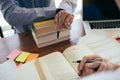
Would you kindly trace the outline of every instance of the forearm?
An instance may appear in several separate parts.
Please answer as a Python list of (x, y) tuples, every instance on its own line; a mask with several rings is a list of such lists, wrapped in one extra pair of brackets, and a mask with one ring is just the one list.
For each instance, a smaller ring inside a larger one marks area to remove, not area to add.
[(77, 0), (63, 0), (59, 7), (59, 8), (64, 9), (68, 12), (71, 13), (73, 13), (75, 9), (77, 4)]
[(1, 7), (1, 10), (4, 15), (4, 17), (8, 23), (9, 21), (9, 23), (14, 26), (21, 25), (26, 25), (30, 24), (35, 21), (41, 20), (49, 18), (54, 17), (56, 13), (56, 9), (54, 8), (44, 7), (46, 8), (22, 8), (15, 4), (15, 2), (11, 0), (4, 0), (4, 1), (0, 3)]
[(20, 25), (27, 25), (33, 23), (34, 21), (38, 21), (50, 18), (54, 16), (56, 14), (55, 9), (51, 9), (51, 11), (50, 11), (46, 8), (41, 9), (41, 8), (28, 9), (24, 8), (17, 7), (12, 11), (10, 11), (12, 12), (4, 16), (5, 18), (10, 24), (15, 26)]
[(114, 69), (115, 70), (119, 68), (120, 68), (120, 64), (117, 64)]
[(105, 62), (107, 66), (107, 70), (113, 70), (113, 71), (118, 69), (119, 67), (120, 69), (120, 64), (113, 63), (107, 60)]

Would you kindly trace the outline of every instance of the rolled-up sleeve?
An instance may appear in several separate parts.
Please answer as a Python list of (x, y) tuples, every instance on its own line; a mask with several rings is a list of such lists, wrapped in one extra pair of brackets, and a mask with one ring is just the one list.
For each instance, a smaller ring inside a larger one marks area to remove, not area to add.
[(43, 8), (26, 8), (20, 7), (17, 5), (16, 4), (14, 0), (0, 0), (0, 7), (2, 12), (4, 16), (4, 17), (8, 23), (14, 26), (18, 26), (22, 25), (20, 26), (24, 25), (28, 25), (37, 20), (48, 19), (46, 18), (54, 17), (56, 13), (56, 9), (52, 7), (51, 8), (47, 7)]
[(60, 4), (59, 8), (64, 9), (68, 12), (71, 13), (73, 13), (76, 7), (77, 3), (78, 0), (63, 0)]

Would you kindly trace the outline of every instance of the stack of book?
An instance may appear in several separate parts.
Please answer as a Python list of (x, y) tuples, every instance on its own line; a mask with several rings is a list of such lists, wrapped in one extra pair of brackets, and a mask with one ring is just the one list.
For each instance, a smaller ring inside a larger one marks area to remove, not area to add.
[(54, 21), (52, 18), (51, 20), (47, 20), (33, 23), (34, 28), (32, 30), (32, 34), (35, 41), (38, 47), (38, 48), (50, 45), (56, 43), (67, 40), (69, 40), (70, 33), (70, 29), (62, 29), (59, 34), (59, 38), (57, 38), (57, 32), (54, 25)]

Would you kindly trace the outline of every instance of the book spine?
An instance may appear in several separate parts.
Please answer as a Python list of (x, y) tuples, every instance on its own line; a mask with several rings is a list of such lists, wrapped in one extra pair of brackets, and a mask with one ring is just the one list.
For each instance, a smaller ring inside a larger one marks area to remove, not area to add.
[[(53, 33), (43, 36), (38, 36), (34, 35), (35, 39), (37, 39), (38, 43), (43, 43), (55, 40), (60, 40), (58, 39), (57, 38), (57, 33), (55, 33), (57, 32)], [(70, 36), (70, 34), (69, 30), (64, 31), (60, 32), (60, 34), (59, 38), (64, 38), (62, 37)]]
[(38, 43), (37, 46), (39, 48), (47, 46), (58, 43), (64, 41), (71, 39), (68, 37), (70, 36), (67, 36), (58, 40), (55, 40), (43, 43)]

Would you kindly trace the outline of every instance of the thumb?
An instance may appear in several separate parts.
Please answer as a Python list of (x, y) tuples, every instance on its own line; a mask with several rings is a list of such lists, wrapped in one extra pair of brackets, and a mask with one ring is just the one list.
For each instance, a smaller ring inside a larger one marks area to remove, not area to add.
[(87, 67), (88, 65), (88, 68), (93, 69), (98, 68), (99, 67), (101, 63), (99, 62), (91, 62), (93, 63), (88, 63)]
[(55, 28), (57, 31), (58, 26), (57, 28), (58, 22), (58, 15), (56, 15), (54, 21)]

